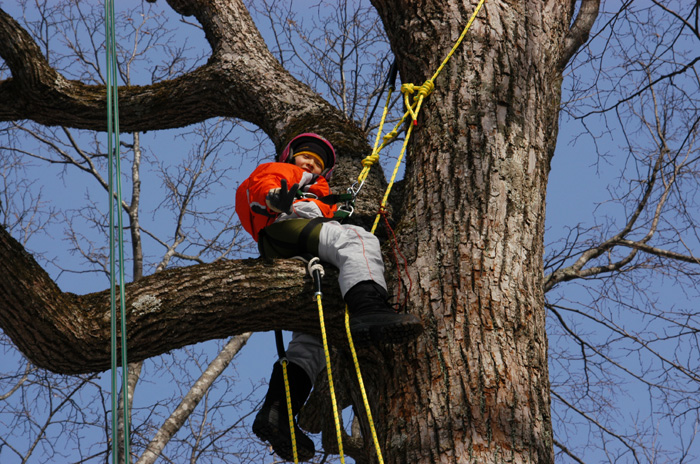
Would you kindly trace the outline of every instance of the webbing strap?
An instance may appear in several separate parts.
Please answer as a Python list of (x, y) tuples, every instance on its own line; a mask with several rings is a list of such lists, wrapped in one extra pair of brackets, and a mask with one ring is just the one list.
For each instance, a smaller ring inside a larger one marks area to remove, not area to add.
[[(266, 228), (262, 229), (258, 234), (258, 250), (262, 258), (290, 258), (296, 256), (301, 256), (307, 261), (315, 256), (315, 250), (310, 250), (308, 246), (309, 239), (319, 225), (325, 222), (337, 220), (337, 218), (316, 217), (318, 218), (308, 219), (306, 223), (297, 234), (296, 229), (292, 228), (285, 237), (290, 240), (284, 240), (275, 237), (266, 229), (287, 223), (287, 220), (280, 223), (274, 223)], [(272, 256), (267, 256), (265, 249), (266, 244), (273, 249)], [(304, 221), (304, 219), (298, 218), (288, 220), (291, 221)], [(278, 229), (277, 234), (280, 234)]]
[(308, 223), (304, 226), (299, 235), (297, 244), (300, 250), (304, 253), (311, 253), (307, 246), (309, 237), (310, 237), (316, 227), (324, 222), (328, 222), (334, 220), (333, 218), (319, 217), (315, 217), (317, 218), (310, 219)]
[(348, 193), (343, 194), (333, 194), (327, 195), (317, 199), (325, 204), (329, 205), (333, 205), (339, 203), (350, 201), (354, 199), (352, 194)]
[(284, 343), (282, 331), (280, 330), (275, 330), (275, 337), (276, 347), (278, 355), (279, 360), (286, 358), (286, 352), (284, 347)]

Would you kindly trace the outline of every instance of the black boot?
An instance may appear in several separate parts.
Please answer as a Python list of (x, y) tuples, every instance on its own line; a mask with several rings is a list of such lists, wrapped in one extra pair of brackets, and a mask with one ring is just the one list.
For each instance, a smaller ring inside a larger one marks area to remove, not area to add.
[(392, 343), (396, 344), (408, 342), (422, 333), (423, 327), (418, 317), (412, 314), (396, 313), (388, 303), (388, 295), (385, 289), (374, 281), (368, 280), (356, 284), (346, 293), (344, 298), (347, 304), (350, 318), (350, 327), (353, 340), (362, 343), (368, 342), (381, 343)]
[[(261, 440), (269, 442), (273, 449), (279, 456), (288, 461), (293, 461), (293, 453), (282, 366), (278, 361), (274, 365), (266, 397), (262, 407), (255, 419), (252, 427), (253, 431)], [(305, 402), (311, 390), (312, 383), (304, 369), (294, 363), (288, 363), (287, 368), (293, 415), (295, 417)], [(315, 456), (314, 442), (296, 425), (296, 419), (294, 419), (294, 428), (298, 457), (300, 461), (309, 461)]]

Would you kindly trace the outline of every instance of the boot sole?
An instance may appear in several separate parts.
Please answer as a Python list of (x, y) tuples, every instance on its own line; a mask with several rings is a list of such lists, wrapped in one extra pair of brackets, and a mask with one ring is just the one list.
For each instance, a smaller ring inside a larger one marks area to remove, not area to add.
[[(269, 443), (275, 452), (283, 459), (287, 461), (294, 461), (293, 449), (288, 429), (283, 431), (269, 422), (263, 419), (259, 420), (256, 416), (252, 429), (255, 435), (261, 440)], [(297, 438), (297, 453), (300, 461), (309, 461), (315, 456), (315, 447), (310, 448), (300, 443), (299, 436), (300, 432), (309, 441), (311, 440), (300, 431), (294, 431)]]

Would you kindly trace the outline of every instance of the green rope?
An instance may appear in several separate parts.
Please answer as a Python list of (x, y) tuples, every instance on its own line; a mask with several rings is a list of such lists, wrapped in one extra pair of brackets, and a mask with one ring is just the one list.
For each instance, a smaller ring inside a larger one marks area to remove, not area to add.
[[(114, 5), (113, 0), (105, 0), (105, 33), (107, 62), (106, 73), (108, 153), (109, 235), (110, 277), (111, 330), (112, 404), (112, 455), (114, 464), (128, 464), (130, 460), (130, 422), (129, 418), (127, 346), (125, 309), (123, 233), (123, 226), (121, 210), (121, 172), (119, 152), (119, 126), (117, 84), (117, 62), (116, 58)], [(124, 436), (124, 458), (119, 461), (118, 434), (117, 329), (115, 262), (115, 229), (114, 225), (115, 207), (117, 216), (118, 270), (120, 313), (121, 352)], [(116, 194), (112, 187), (116, 182)]]

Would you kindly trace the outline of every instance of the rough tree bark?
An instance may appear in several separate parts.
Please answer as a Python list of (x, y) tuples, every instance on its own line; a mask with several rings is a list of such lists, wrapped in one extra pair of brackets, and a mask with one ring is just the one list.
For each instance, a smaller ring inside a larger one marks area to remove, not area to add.
[[(254, 259), (239, 261), (224, 261), (162, 271), (126, 285), (127, 325), (129, 360), (134, 362), (194, 343), (243, 333), (287, 328), (320, 334), (315, 318), (316, 310), (309, 302), (313, 287), (300, 262), (291, 260), (265, 263)], [(38, 366), (60, 373), (73, 374), (101, 371), (110, 369), (110, 315), (109, 290), (85, 295), (78, 295), (62, 292), (45, 272), (4, 229), (0, 227), (0, 273), (8, 278), (0, 279), (0, 326), (26, 356)], [(328, 295), (329, 329), (338, 341), (344, 336), (338, 287), (329, 287), (323, 291)]]
[[(427, 333), (408, 347), (372, 349), (365, 375), (387, 463), (518, 462), (553, 462), (542, 274), (545, 197), (549, 163), (555, 147), (563, 65), (587, 37), (599, 1), (584, 0), (572, 26), (575, 0), (489, 0), (467, 39), (441, 75), (424, 108), (410, 148), (398, 234), (408, 258), (413, 287), (409, 308), (422, 317)], [(162, 84), (120, 90), (121, 127), (125, 130), (167, 129), (219, 115), (241, 117), (262, 127), (279, 149), (299, 129), (319, 131), (333, 141), (347, 166), (367, 150), (365, 135), (305, 85), (292, 78), (269, 53), (243, 6), (238, 0), (169, 1), (171, 7), (183, 14), (197, 17), (213, 50), (209, 63), (194, 72)], [(140, 359), (205, 339), (274, 328), (317, 331), (302, 271), (297, 264), (244, 261), (172, 269), (144, 279), (128, 287), (130, 357)], [(7, 234), (0, 232), (0, 302), (0, 325), (24, 353), (37, 364), (60, 372), (83, 372), (107, 368), (108, 309), (106, 292), (82, 296), (63, 294)], [(0, 83), (0, 121), (30, 118), (39, 122), (102, 130), (104, 88), (67, 81), (51, 69), (21, 27), (0, 10), (0, 54), (10, 66), (13, 78)], [(392, 44), (403, 82), (423, 83), (451, 48), (477, 1), (427, 0), (419, 2), (373, 0)], [(339, 305), (329, 307), (331, 329), (340, 341)], [(372, 449), (366, 444), (358, 459), (367, 459)], [(337, 289), (330, 287), (328, 295), (338, 297)]]
[[(523, 2), (489, 2), (467, 41), (444, 70), (423, 113), (408, 162), (402, 219), (399, 227), (403, 250), (408, 253), (409, 273), (415, 285), (410, 304), (421, 316), (428, 330), (412, 349), (396, 351), (400, 361), (390, 364), (383, 379), (407, 379), (383, 385), (390, 401), (379, 403), (380, 417), (386, 418), (386, 447), (393, 450), (396, 462), (553, 462), (542, 268), (546, 184), (556, 141), (562, 67), (587, 36), (597, 11), (597, 2), (587, 2), (573, 28), (569, 29), (573, 2)], [(474, 2), (422, 1), (416, 15), (399, 17), (394, 12), (408, 6), (400, 2), (374, 0), (399, 62), (402, 81), (420, 84), (433, 73), (471, 14)]]

